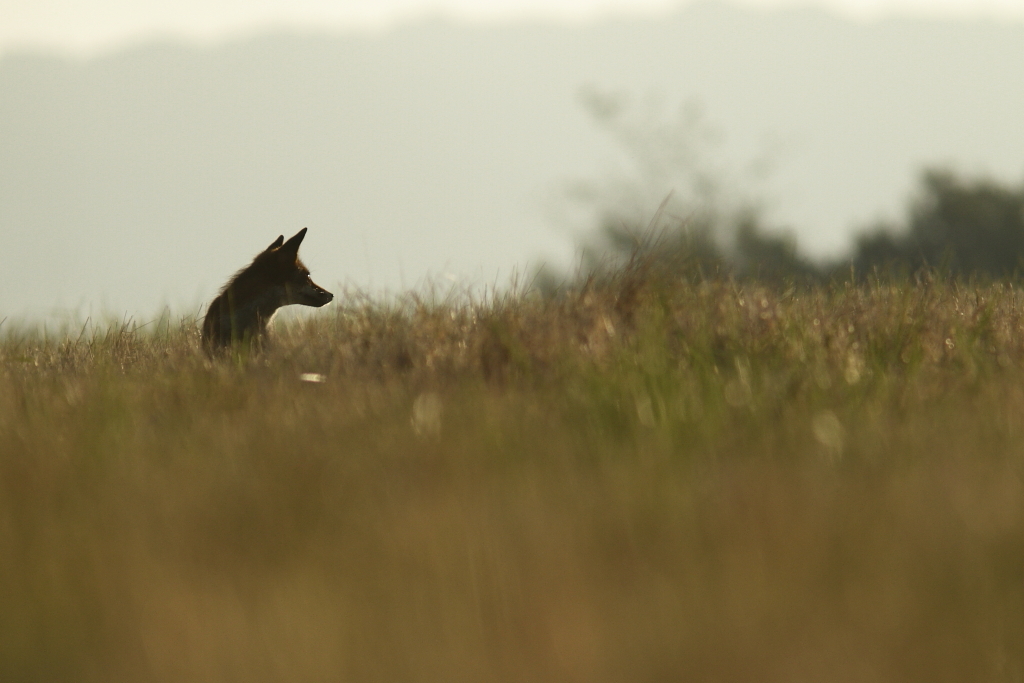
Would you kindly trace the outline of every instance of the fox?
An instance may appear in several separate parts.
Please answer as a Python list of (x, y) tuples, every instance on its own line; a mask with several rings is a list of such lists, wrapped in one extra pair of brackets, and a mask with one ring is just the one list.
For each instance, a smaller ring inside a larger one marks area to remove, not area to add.
[(239, 342), (246, 342), (261, 345), (266, 336), (268, 326), (277, 310), (283, 306), (296, 304), (320, 308), (333, 300), (334, 295), (312, 281), (309, 270), (298, 257), (298, 249), (308, 229), (304, 228), (286, 241), (281, 234), (246, 267), (232, 276), (209, 305), (202, 325), (202, 345), (210, 354)]

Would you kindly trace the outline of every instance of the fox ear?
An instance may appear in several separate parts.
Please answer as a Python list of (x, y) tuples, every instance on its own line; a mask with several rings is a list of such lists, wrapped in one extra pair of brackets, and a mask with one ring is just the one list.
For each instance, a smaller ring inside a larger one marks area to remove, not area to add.
[(278, 248), (282, 246), (284, 239), (283, 235), (280, 235), (267, 249), (267, 251), (273, 250)]
[(282, 251), (289, 251), (297, 254), (298, 249), (307, 231), (307, 228), (303, 228), (286, 242), (282, 247)]

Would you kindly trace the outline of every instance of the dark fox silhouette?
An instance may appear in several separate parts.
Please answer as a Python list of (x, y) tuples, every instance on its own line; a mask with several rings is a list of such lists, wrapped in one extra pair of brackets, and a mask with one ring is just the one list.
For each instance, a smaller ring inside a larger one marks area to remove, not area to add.
[(211, 352), (240, 341), (259, 342), (265, 335), (269, 322), (280, 307), (293, 304), (321, 307), (333, 300), (333, 294), (318, 286), (311, 280), (309, 271), (298, 257), (298, 249), (308, 229), (304, 228), (286, 242), (282, 234), (266, 250), (256, 256), (251, 264), (234, 275), (210, 304), (203, 323), (202, 338), (204, 347)]

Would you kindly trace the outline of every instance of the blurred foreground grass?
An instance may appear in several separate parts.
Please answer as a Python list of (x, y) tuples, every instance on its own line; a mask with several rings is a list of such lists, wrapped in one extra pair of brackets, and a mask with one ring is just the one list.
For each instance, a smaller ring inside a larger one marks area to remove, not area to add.
[(1024, 292), (1011, 286), (923, 282), (780, 291), (722, 281), (664, 282), (630, 270), (548, 300), (526, 296), (381, 303), (343, 296), (332, 312), (278, 329), (275, 345), (259, 356), (207, 360), (199, 350), (196, 325), (121, 326), (53, 339), (9, 328), (0, 346), (0, 681), (1022, 681), (1024, 669)]

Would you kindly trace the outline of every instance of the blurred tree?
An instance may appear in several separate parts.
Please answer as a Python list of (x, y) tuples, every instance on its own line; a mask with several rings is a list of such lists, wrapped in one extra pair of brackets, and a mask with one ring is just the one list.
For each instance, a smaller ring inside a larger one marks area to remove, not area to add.
[(741, 223), (736, 235), (734, 269), (740, 278), (778, 284), (796, 282), (810, 283), (821, 278), (821, 272), (812, 262), (800, 255), (796, 239), (788, 235), (768, 234), (761, 229), (756, 216), (751, 216), (749, 221)]
[[(852, 262), (854, 272), (864, 274), (875, 272), (883, 272), (891, 274), (900, 273), (906, 274), (914, 259), (908, 240), (897, 234), (899, 229), (887, 224), (878, 224), (866, 232), (856, 237)], [(843, 264), (837, 269), (844, 269), (848, 266)]]
[(728, 270), (729, 266), (715, 237), (714, 224), (702, 217), (684, 221), (676, 220), (662, 223), (662, 214), (671, 196), (663, 201), (661, 209), (644, 229), (631, 226), (612, 213), (604, 214), (596, 233), (582, 247), (582, 268), (584, 273), (594, 273), (616, 269), (628, 261), (643, 262), (648, 269), (660, 275), (681, 275), (699, 277)]
[[(624, 153), (624, 163), (601, 181), (581, 181), (569, 188), (569, 200), (584, 212), (582, 221), (588, 228), (582, 244), (582, 272), (587, 274), (609, 270), (638, 257), (657, 271), (687, 276), (726, 273), (776, 282), (817, 277), (816, 267), (798, 254), (794, 239), (770, 234), (762, 227), (760, 204), (749, 190), (771, 165), (763, 157), (745, 165), (748, 171), (740, 172), (724, 160), (722, 134), (708, 122), (701, 106), (695, 102), (686, 102), (666, 117), (663, 102), (651, 97), (637, 108), (624, 94), (599, 92), (591, 87), (580, 94), (585, 107)], [(658, 208), (650, 219), (653, 206)]]
[(989, 179), (964, 180), (950, 171), (931, 169), (922, 174), (920, 195), (910, 205), (907, 225), (901, 229), (890, 225), (877, 226), (857, 239), (853, 261), (857, 272), (910, 270), (926, 265), (939, 267), (956, 275), (985, 275), (993, 277), (1008, 277), (1018, 272), (1024, 262), (1024, 187), (1007, 187)]

